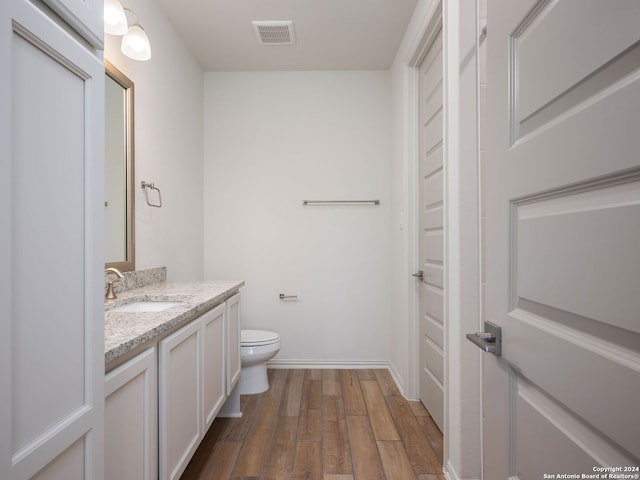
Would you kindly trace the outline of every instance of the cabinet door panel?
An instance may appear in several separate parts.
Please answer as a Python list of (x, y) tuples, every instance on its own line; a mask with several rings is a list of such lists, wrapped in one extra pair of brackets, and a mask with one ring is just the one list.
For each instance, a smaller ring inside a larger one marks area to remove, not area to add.
[(204, 432), (210, 427), (226, 398), (225, 359), (224, 325), (226, 314), (226, 305), (222, 304), (202, 316), (203, 341), (202, 382), (203, 389), (204, 425)]
[(195, 321), (160, 342), (159, 383), (159, 405), (160, 465), (160, 479), (178, 479), (197, 447), (203, 435), (201, 415), (201, 321)]
[(34, 476), (30, 480), (59, 480), (78, 479), (83, 478), (84, 474), (83, 467), (86, 450), (86, 443), (85, 439), (80, 439), (68, 448)]
[(240, 377), (241, 370), (240, 345), (241, 338), (240, 312), (240, 294), (238, 293), (227, 300), (227, 346), (228, 350), (227, 359), (227, 395), (231, 395), (230, 394)]
[(157, 479), (157, 385), (155, 348), (151, 348), (110, 373), (105, 378), (105, 480), (150, 480)]

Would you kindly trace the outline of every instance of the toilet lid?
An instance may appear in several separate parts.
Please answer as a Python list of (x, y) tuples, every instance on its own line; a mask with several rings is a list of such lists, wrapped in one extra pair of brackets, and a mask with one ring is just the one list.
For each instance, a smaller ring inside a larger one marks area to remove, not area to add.
[(278, 334), (274, 332), (261, 330), (247, 330), (243, 329), (241, 332), (241, 346), (256, 346), (270, 344), (274, 343), (280, 340), (280, 338)]

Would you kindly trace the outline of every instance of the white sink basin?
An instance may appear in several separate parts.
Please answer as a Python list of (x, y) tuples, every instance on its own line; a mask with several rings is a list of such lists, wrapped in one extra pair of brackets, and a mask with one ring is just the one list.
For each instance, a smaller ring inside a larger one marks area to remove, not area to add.
[(142, 312), (160, 312), (181, 304), (181, 302), (161, 301), (137, 301), (139, 302), (130, 303), (114, 308), (108, 311), (120, 313), (125, 312), (141, 313)]

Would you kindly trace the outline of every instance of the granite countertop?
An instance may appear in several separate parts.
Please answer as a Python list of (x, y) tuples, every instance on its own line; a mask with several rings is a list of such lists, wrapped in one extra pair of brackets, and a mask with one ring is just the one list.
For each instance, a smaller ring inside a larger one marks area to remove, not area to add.
[[(206, 311), (221, 303), (234, 294), (244, 285), (244, 281), (196, 281), (192, 282), (168, 282), (157, 283), (119, 293), (117, 299), (105, 301), (105, 366), (108, 371), (134, 355), (154, 345), (161, 339)], [(112, 308), (140, 301), (165, 301), (182, 302), (178, 305), (158, 312), (112, 312)]]

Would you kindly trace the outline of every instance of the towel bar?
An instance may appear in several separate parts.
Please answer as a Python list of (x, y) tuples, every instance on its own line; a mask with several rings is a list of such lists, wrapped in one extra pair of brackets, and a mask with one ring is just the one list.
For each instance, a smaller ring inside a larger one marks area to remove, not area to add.
[(303, 200), (302, 203), (305, 206), (328, 205), (380, 205), (380, 200), (374, 200)]

